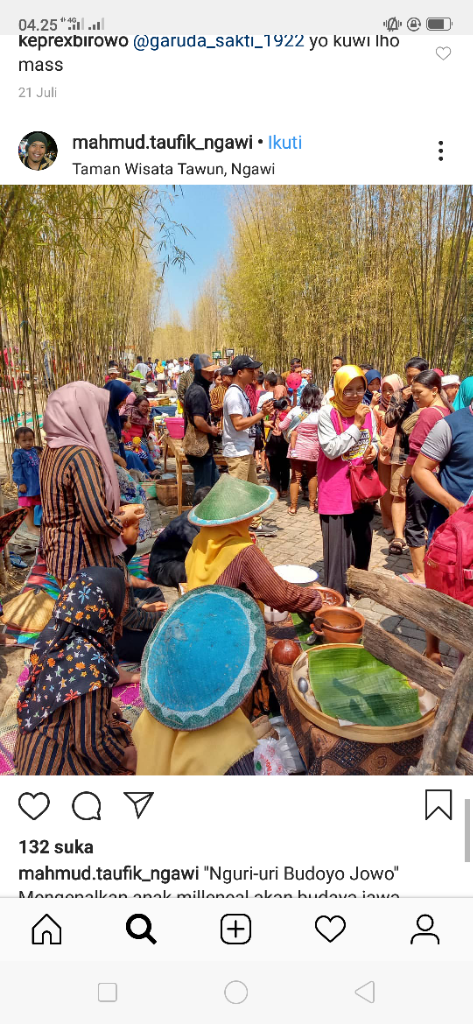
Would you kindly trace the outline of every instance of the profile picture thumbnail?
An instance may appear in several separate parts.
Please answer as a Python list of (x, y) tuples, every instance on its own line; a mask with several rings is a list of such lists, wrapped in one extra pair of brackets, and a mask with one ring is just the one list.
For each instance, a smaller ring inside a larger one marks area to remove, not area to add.
[(48, 169), (55, 161), (57, 157), (57, 145), (53, 137), (46, 132), (38, 131), (31, 131), (23, 136), (19, 144), (18, 151), (20, 160), (29, 170), (36, 171), (42, 171)]

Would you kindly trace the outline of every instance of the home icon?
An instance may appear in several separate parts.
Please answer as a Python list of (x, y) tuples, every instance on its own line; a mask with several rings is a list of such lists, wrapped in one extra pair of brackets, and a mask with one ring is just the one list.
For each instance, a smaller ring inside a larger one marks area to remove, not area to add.
[(32, 927), (32, 944), (37, 945), (61, 945), (62, 941), (62, 931), (60, 926), (54, 921), (50, 915), (46, 914)]

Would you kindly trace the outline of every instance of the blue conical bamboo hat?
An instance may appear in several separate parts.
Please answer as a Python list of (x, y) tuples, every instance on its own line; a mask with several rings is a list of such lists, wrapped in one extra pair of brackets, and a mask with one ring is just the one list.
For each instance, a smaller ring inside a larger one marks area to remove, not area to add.
[(265, 655), (266, 635), (263, 618), (256, 602), (248, 595), (236, 589), (213, 585), (192, 590), (173, 605), (157, 624), (146, 646), (142, 663), (141, 688), (145, 707), (161, 723), (175, 730), (193, 731), (219, 722), (237, 709), (252, 689), (261, 671)]

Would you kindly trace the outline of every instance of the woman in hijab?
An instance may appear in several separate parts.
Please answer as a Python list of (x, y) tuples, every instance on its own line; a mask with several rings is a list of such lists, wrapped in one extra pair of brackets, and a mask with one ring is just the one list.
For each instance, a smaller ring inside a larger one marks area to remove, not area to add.
[(213, 584), (240, 589), (250, 594), (258, 603), (265, 604), (279, 611), (311, 611), (315, 612), (322, 604), (317, 591), (288, 583), (275, 573), (272, 565), (252, 540), (249, 530), (253, 518), (261, 514), (274, 503), (277, 493), (272, 488), (242, 480), (223, 474), (201, 503), (194, 507), (189, 514), (189, 522), (200, 528), (185, 561), (188, 590)]
[(469, 376), (463, 380), (453, 403), (453, 407), (454, 411), (458, 411), (464, 408), (468, 408), (473, 402), (473, 376)]
[[(133, 737), (138, 753), (137, 775), (255, 775), (254, 752), (257, 745), (256, 733), (244, 710), (260, 675), (264, 659), (266, 638), (263, 618), (250, 597), (233, 589), (209, 586), (184, 597), (174, 605), (150, 638), (143, 661), (141, 688), (145, 707), (134, 728)], [(220, 621), (220, 640), (216, 640), (215, 625)], [(226, 657), (215, 656), (221, 643)]]
[(122, 433), (122, 423), (120, 418), (119, 411), (125, 401), (126, 403), (131, 394), (131, 405), (135, 403), (136, 398), (129, 386), (123, 381), (110, 381), (105, 386), (105, 390), (109, 390), (110, 402), (106, 425), (106, 433), (115, 463), (125, 469), (134, 469), (149, 475), (143, 464), (143, 460), (132, 452), (125, 449)]
[(105, 423), (109, 414), (110, 398), (108, 391), (80, 380), (61, 387), (49, 396), (44, 413), (44, 426), (46, 441), (40, 465), (40, 482), (43, 511), (42, 530), (43, 551), (48, 570), (56, 579), (61, 587), (81, 568), (94, 565), (113, 567), (125, 547), (120, 537), (125, 513), (120, 513), (120, 493), (117, 474), (105, 431)]
[(122, 438), (122, 428), (118, 410), (129, 393), (132, 393), (124, 381), (113, 380), (108, 382), (104, 389), (108, 391), (110, 396), (110, 405), (105, 428), (107, 437), (118, 478), (121, 501), (125, 504), (142, 504), (145, 509), (145, 515), (140, 519), (138, 541), (142, 542), (152, 534), (152, 527), (146, 491), (129, 473), (127, 469), (136, 469), (149, 475), (144, 468), (142, 460), (132, 452), (126, 452)]
[(150, 420), (149, 413), (150, 406), (147, 398), (144, 395), (136, 397), (133, 403), (127, 409), (128, 419), (123, 434), (124, 440), (127, 445), (132, 444), (135, 438), (139, 438), (142, 452), (141, 456), (134, 456), (141, 461), (141, 466), (145, 465), (151, 475), (157, 475), (157, 468), (154, 460), (155, 448), (150, 436), (152, 429), (152, 424)]
[(334, 378), (334, 394), (327, 405), (320, 410), (318, 422), (318, 438), (321, 450), (318, 462), (318, 503), (323, 536), (325, 584), (347, 597), (346, 572), (351, 564), (362, 569), (368, 569), (371, 551), (373, 504), (363, 504), (355, 510), (352, 502), (349, 465), (372, 464), (378, 455), (378, 441), (374, 413), (363, 401), (367, 388), (367, 380), (359, 366), (345, 365), (337, 371)]
[(381, 373), (376, 369), (371, 369), (364, 372), (367, 383), (367, 388), (363, 400), (363, 404), (369, 405), (373, 408), (377, 406), (380, 402), (381, 380)]
[(18, 775), (88, 775), (135, 774), (136, 752), (131, 739), (131, 729), (112, 700), (112, 688), (119, 679), (114, 650), (114, 637), (121, 618), (125, 596), (125, 581), (120, 569), (91, 567), (76, 574), (60, 592), (51, 621), (41, 634), (30, 657), (29, 675), (18, 701), (18, 734), (14, 757)]
[(391, 482), (391, 452), (397, 427), (388, 427), (385, 422), (385, 415), (391, 399), (392, 395), (404, 387), (403, 382), (399, 375), (393, 374), (382, 378), (379, 404), (372, 405), (378, 433), (380, 440), (378, 456), (378, 474), (382, 483), (386, 488), (386, 493), (382, 495), (380, 502), (381, 512), (384, 531), (386, 536), (394, 536), (394, 532), (391, 509), (392, 505), (392, 496), (390, 492)]

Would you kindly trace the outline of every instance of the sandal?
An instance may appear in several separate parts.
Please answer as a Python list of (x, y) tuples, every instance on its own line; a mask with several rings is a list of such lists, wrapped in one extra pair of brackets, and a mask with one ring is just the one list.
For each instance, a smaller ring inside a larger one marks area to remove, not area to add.
[(287, 511), (288, 511), (288, 514), (293, 516), (297, 514), (297, 507), (290, 506)]
[(395, 537), (389, 544), (388, 555), (402, 555), (404, 548), (404, 539)]
[(309, 503), (309, 511), (313, 513), (317, 513), (318, 511), (318, 503), (319, 502), (315, 501)]
[(425, 582), (417, 581), (414, 577), (412, 573), (400, 574), (399, 579), (400, 579), (409, 584), (417, 586), (417, 587), (426, 588)]

